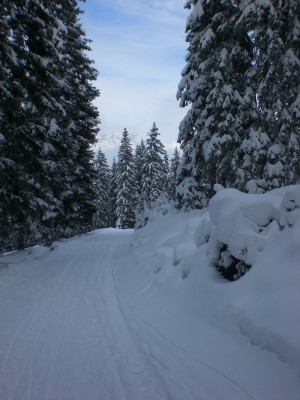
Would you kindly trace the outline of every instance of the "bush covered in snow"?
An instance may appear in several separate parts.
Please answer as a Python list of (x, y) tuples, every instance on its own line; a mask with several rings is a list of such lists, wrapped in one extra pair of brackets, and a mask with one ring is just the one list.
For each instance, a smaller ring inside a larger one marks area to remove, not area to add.
[(168, 213), (169, 212), (173, 213), (176, 212), (174, 206), (173, 201), (169, 199), (168, 193), (162, 192), (159, 196), (154, 202), (153, 206), (150, 208), (146, 201), (144, 203), (142, 207), (137, 207), (135, 214), (135, 222), (136, 220), (135, 227), (137, 229), (143, 227), (147, 224), (148, 221), (152, 221), (159, 217)]
[(234, 280), (238, 279), (246, 273), (256, 261), (259, 254), (262, 253), (269, 240), (287, 227), (292, 227), (300, 215), (300, 185), (274, 190), (265, 194), (248, 194), (242, 193), (235, 189), (218, 190), (218, 192), (211, 200), (209, 204), (209, 215), (211, 223), (208, 245), (209, 259), (211, 264), (215, 265), (222, 275), (229, 280)]

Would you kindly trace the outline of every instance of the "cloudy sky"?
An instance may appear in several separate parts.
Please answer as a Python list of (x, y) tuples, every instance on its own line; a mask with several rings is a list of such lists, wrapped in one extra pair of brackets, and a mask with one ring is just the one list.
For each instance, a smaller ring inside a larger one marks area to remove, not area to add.
[[(180, 74), (185, 64), (185, 58), (187, 45), (185, 41), (185, 25), (188, 11), (183, 8), (185, 0), (88, 0), (80, 6), (86, 11), (82, 21), (87, 37), (93, 40), (91, 57), (95, 62), (95, 66), (101, 72), (96, 85), (101, 90), (101, 97), (96, 101), (100, 111), (101, 121), (101, 131), (99, 135), (99, 141), (100, 145), (106, 153), (114, 153), (109, 139), (119, 137), (126, 126), (134, 141), (139, 141), (143, 136), (145, 139), (155, 120), (161, 134), (161, 139), (167, 148), (175, 148), (178, 132), (178, 125), (187, 111), (179, 108), (176, 98), (177, 87), (180, 80)], [(112, 154), (107, 154), (110, 159)]]

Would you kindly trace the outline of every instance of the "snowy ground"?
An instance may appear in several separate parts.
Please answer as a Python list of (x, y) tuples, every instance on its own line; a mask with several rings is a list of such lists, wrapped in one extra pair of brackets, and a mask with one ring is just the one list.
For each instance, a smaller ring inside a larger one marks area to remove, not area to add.
[[(300, 249), (299, 186), (265, 195), (249, 196), (230, 190), (220, 191), (211, 203), (209, 210), (186, 213), (169, 212), (166, 216), (153, 215), (152, 221), (140, 231), (100, 230), (81, 237), (57, 243), (50, 249), (38, 247), (0, 257), (0, 400), (7, 400), (203, 400), (300, 400)], [(228, 282), (222, 279), (212, 265), (221, 243), (227, 245), (230, 254), (253, 265), (251, 270), (238, 281)]]

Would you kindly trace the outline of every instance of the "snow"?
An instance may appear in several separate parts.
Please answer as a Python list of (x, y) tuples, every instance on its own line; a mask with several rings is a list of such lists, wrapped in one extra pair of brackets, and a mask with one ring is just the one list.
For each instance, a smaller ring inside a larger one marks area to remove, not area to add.
[[(299, 400), (300, 386), (300, 268), (300, 185), (277, 189), (265, 194), (244, 194), (232, 189), (225, 189), (218, 185), (208, 209), (183, 213), (171, 207), (153, 211), (146, 226), (138, 230), (101, 229), (79, 237), (54, 243), (50, 248), (38, 246), (0, 257), (0, 398), (7, 400), (67, 400), (71, 399), (154, 400), (164, 399), (263, 400)], [(214, 259), (221, 243), (227, 244), (229, 253), (252, 264), (250, 271), (237, 281), (229, 282), (222, 278), (214, 266)]]

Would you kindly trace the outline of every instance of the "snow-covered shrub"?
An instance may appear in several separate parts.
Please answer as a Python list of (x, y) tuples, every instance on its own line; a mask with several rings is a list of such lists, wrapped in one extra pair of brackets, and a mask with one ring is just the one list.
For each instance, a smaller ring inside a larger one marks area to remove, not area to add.
[(144, 203), (138, 205), (135, 211), (135, 229), (138, 229), (144, 227), (147, 223), (148, 222), (151, 211), (146, 201), (142, 202)]
[(238, 258), (234, 257), (228, 249), (228, 245), (223, 244), (219, 251), (219, 256), (216, 261), (216, 266), (218, 270), (222, 275), (225, 278), (229, 280), (236, 280), (243, 276), (247, 272), (250, 270), (251, 266), (246, 264), (245, 261), (237, 259)]
[(137, 207), (135, 214), (136, 221), (135, 226), (136, 229), (140, 228), (146, 225), (148, 221), (153, 221), (157, 218), (170, 212), (175, 212), (175, 208), (172, 200), (170, 200), (167, 193), (163, 192), (155, 201), (151, 209), (145, 201), (142, 208)]
[[(233, 280), (238, 279), (246, 273), (255, 262), (258, 256), (264, 249), (271, 236), (279, 235), (281, 231), (287, 227), (292, 227), (300, 216), (300, 185), (273, 190), (264, 194), (248, 194), (242, 193), (235, 189), (228, 189), (220, 191), (212, 198), (209, 204), (209, 215), (211, 223), (211, 231), (208, 242), (209, 260), (226, 279)], [(203, 222), (197, 234), (196, 242), (198, 246), (204, 243), (209, 231), (209, 221)]]

